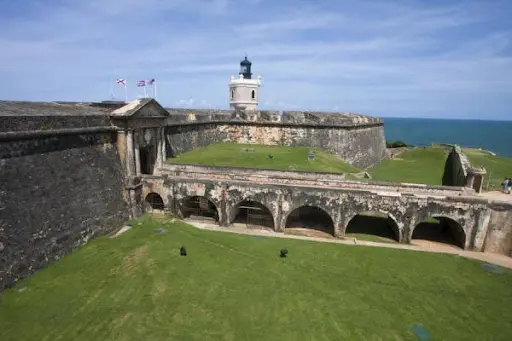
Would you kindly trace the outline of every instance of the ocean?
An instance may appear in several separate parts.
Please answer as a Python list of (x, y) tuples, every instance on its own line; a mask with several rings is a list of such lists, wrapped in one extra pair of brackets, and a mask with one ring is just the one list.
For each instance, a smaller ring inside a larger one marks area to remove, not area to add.
[(433, 143), (441, 143), (458, 144), (464, 147), (476, 148), (480, 148), (491, 151), (499, 155), (504, 156), (512, 157), (512, 121), (461, 120), (449, 119), (396, 118), (384, 117), (384, 124), (385, 134), (388, 141), (400, 140), (408, 144), (419, 146), (427, 146)]

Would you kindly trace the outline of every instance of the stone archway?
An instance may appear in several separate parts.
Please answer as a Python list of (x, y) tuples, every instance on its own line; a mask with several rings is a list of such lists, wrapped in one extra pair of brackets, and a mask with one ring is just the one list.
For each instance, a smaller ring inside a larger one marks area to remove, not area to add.
[(274, 218), (270, 210), (264, 205), (259, 202), (251, 200), (245, 200), (236, 205), (232, 220), (231, 221), (232, 224), (240, 224), (244, 225), (249, 228), (261, 228), (266, 229), (275, 230), (274, 223)]
[(179, 209), (181, 214), (183, 218), (198, 221), (210, 222), (219, 223), (219, 214), (216, 205), (212, 201), (205, 197), (201, 196), (189, 196), (181, 200)]
[(400, 228), (395, 218), (391, 214), (375, 211), (364, 211), (353, 216), (348, 223), (345, 230), (345, 236), (354, 237), (361, 239), (367, 239), (371, 241), (384, 242), (400, 242), (401, 238), (401, 233)]
[(165, 208), (165, 206), (162, 198), (159, 194), (152, 192), (146, 196), (145, 200), (146, 206), (146, 210), (150, 212), (163, 212)]
[(412, 233), (411, 240), (411, 244), (421, 246), (431, 245), (456, 247), (458, 248), (465, 249), (466, 241), (467, 236), (462, 225), (458, 222), (450, 217), (433, 215), (416, 225)]
[(331, 238), (335, 236), (335, 231), (333, 219), (324, 209), (314, 206), (301, 206), (290, 212), (285, 221), (285, 233), (322, 237), (327, 237)]

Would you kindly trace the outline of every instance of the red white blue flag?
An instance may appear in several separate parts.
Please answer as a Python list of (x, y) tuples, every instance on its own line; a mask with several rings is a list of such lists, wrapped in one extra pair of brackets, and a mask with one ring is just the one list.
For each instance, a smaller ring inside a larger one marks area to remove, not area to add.
[(137, 81), (136, 84), (136, 86), (141, 87), (146, 85), (144, 80), (140, 80), (142, 81)]
[(119, 77), (116, 81), (117, 84), (120, 85), (126, 85), (126, 79), (120, 78)]
[(153, 79), (151, 79), (147, 81), (149, 85), (153, 85), (153, 84), (155, 81), (154, 77)]

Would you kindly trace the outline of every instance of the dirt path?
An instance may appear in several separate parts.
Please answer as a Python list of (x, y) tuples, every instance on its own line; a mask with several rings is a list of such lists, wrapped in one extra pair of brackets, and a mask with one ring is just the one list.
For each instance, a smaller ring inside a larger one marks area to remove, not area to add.
[(501, 201), (512, 202), (512, 194), (507, 194), (500, 191), (490, 191), (488, 192), (484, 192), (479, 194), (479, 196), (487, 198), (487, 199)]
[(185, 222), (201, 229), (205, 229), (223, 232), (234, 233), (248, 235), (267, 236), (269, 237), (295, 239), (352, 245), (361, 245), (375, 247), (381, 247), (399, 249), (403, 249), (415, 251), (441, 253), (458, 255), (464, 257), (498, 265), (512, 269), (512, 258), (499, 254), (479, 252), (467, 251), (447, 246), (441, 246), (434, 243), (426, 243), (420, 242), (415, 245), (391, 243), (385, 243), (357, 240), (351, 238), (343, 239), (312, 237), (298, 235), (279, 233), (267, 230), (253, 229), (249, 229), (241, 227), (237, 227), (225, 228), (211, 223), (207, 223), (185, 219)]

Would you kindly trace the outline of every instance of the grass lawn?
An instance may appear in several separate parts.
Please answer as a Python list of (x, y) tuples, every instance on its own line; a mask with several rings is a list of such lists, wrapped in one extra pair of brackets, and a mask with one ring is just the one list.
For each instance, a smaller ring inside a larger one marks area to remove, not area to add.
[(463, 151), (469, 159), (472, 166), (477, 167), (484, 167), (487, 171), (487, 175), (484, 183), (484, 187), (487, 186), (487, 177), (490, 177), (489, 186), (489, 190), (494, 190), (501, 189), (501, 184), (506, 176), (507, 177), (512, 178), (512, 157), (496, 156), (491, 156), (488, 152), (476, 149), (463, 148)]
[[(173, 158), (168, 159), (167, 162), (174, 164), (190, 164), (216, 166), (258, 168), (262, 168), (280, 170), (293, 170), (319, 172), (354, 173), (358, 172), (359, 170), (333, 155), (320, 150), (316, 150), (315, 160), (308, 161), (308, 154), (312, 148), (308, 147), (297, 147), (275, 146), (243, 144), (229, 143), (220, 143), (198, 148), (186, 153), (180, 154)], [(254, 151), (243, 151), (243, 149), (254, 149)], [(273, 155), (272, 159), (267, 158), (269, 154)]]
[(397, 182), (418, 183), (436, 185), (441, 185), (443, 173), (448, 151), (442, 148), (418, 148), (402, 153), (394, 159), (385, 160), (368, 170), (374, 180)]
[[(416, 340), (411, 329), (415, 324), (423, 326), (432, 334), (434, 340), (511, 340), (512, 273), (508, 270), (503, 274), (491, 274), (481, 270), (479, 262), (450, 255), (313, 242), (289, 239), (256, 237), (200, 230), (178, 222), (164, 222), (145, 217), (141, 223), (116, 239), (99, 238), (0, 295), (0, 340), (76, 340), (330, 340)], [(180, 258), (178, 248), (184, 244), (190, 254)], [(281, 247), (289, 250), (289, 258), (283, 259), (278, 256)], [(166, 233), (156, 234), (153, 230), (164, 225)]]

